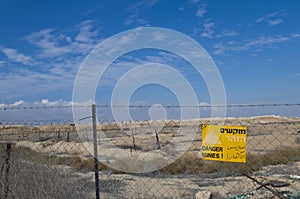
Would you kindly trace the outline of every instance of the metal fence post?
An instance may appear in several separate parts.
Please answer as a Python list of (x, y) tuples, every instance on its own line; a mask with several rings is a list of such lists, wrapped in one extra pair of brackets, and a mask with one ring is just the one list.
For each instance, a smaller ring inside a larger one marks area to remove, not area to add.
[(97, 127), (96, 110), (96, 105), (94, 104), (92, 104), (92, 120), (93, 136), (94, 154), (94, 160), (95, 178), (95, 185), (96, 199), (100, 199), (99, 179), (98, 164), (98, 159), (97, 142)]
[(157, 130), (155, 129), (156, 136), (157, 146), (158, 144), (158, 149), (161, 149), (160, 142), (159, 143), (159, 138)]
[(5, 199), (8, 198), (9, 188), (9, 177), (10, 165), (10, 161), (11, 147), (11, 143), (7, 143), (6, 152), (6, 156), (5, 160), (6, 164), (5, 179), (4, 193), (4, 197)]

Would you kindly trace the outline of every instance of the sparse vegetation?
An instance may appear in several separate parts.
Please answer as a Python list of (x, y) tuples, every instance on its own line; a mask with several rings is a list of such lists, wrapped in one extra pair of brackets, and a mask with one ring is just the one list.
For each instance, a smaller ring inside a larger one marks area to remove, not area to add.
[[(8, 198), (22, 198), (26, 199), (37, 198), (88, 198), (93, 192), (93, 183), (88, 179), (83, 179), (79, 182), (75, 179), (77, 179), (76, 173), (64, 167), (49, 164), (51, 159), (44, 155), (35, 152), (30, 149), (22, 147), (20, 148), (15, 148), (11, 154), (9, 175), (8, 177), (9, 181), (5, 182), (3, 176), (7, 175), (3, 172), (0, 173), (1, 176), (0, 181), (0, 198), (4, 198), (4, 194), (3, 189), (7, 183), (9, 186)], [(6, 167), (6, 165), (1, 158), (0, 163), (1, 166)]]
[[(286, 148), (279, 148), (272, 152), (267, 153), (263, 154), (248, 154), (246, 163), (231, 163), (227, 162), (207, 161), (203, 160), (199, 158), (199, 153), (195, 152), (187, 152), (171, 164), (159, 170), (161, 173), (174, 175), (178, 174), (191, 173), (201, 175), (204, 173), (208, 174), (217, 172), (223, 175), (238, 175), (242, 173), (250, 173), (254, 171), (257, 171), (264, 166), (282, 164), (286, 164), (290, 162), (295, 162), (300, 161), (300, 147), (290, 147)], [(31, 149), (23, 147), (17, 147), (15, 153), (20, 153), (22, 150), (22, 154), (28, 157), (33, 160), (45, 161), (54, 165), (60, 165), (69, 166), (79, 171), (94, 171), (94, 159), (92, 156), (87, 158), (83, 158), (79, 156), (50, 156), (36, 152)], [(99, 162), (99, 170), (106, 170), (110, 169), (114, 173), (124, 173), (124, 172), (109, 168), (109, 167), (101, 162)]]
[(209, 161), (205, 161), (199, 158), (199, 153), (194, 153), (188, 152), (179, 158), (174, 162), (168, 166), (160, 170), (162, 173), (169, 174), (182, 174), (188, 172), (195, 174), (202, 175), (206, 173), (214, 173), (216, 172), (223, 176), (232, 175), (241, 175), (241, 173), (250, 173), (254, 171), (257, 171), (264, 166), (282, 164), (286, 164), (289, 162), (295, 162), (300, 161), (300, 147), (289, 147), (285, 148), (280, 148), (275, 150), (275, 151), (263, 154), (248, 154), (246, 163), (233, 163), (225, 162)]
[[(55, 126), (47, 127), (19, 127), (27, 133), (21, 133), (21, 140), (18, 135), (19, 129), (18, 125), (11, 128), (7, 126), (0, 131), (0, 140), (12, 135), (17, 145), (12, 151), (11, 170), (9, 178), (10, 182), (11, 197), (18, 196), (23, 193), (22, 198), (84, 198), (94, 192), (93, 177), (89, 172), (94, 171), (94, 159), (84, 148), (74, 135), (68, 143), (66, 134), (63, 134), (62, 126), (56, 126), (62, 130), (57, 130)], [(148, 180), (159, 182), (162, 178), (170, 190), (179, 196), (186, 196), (187, 188), (182, 192), (175, 190), (177, 185), (182, 184), (181, 178), (186, 179), (187, 186), (195, 182), (188, 181), (190, 177), (203, 180), (227, 177), (231, 176), (235, 179), (243, 179), (242, 173), (253, 174), (265, 171), (266, 166), (273, 165), (285, 165), (286, 169), (295, 162), (300, 162), (299, 129), (299, 123), (267, 123), (254, 121), (249, 127), (249, 132), (247, 140), (247, 163), (235, 163), (211, 161), (205, 161), (200, 158), (201, 131), (196, 137), (186, 153), (167, 166), (151, 173), (133, 175), (129, 173), (111, 168), (99, 161), (99, 169), (102, 176), (102, 186), (108, 186), (100, 190), (108, 195), (118, 190), (121, 197), (124, 187), (131, 183), (130, 188), (126, 188), (135, 190), (138, 178), (142, 178), (142, 186), (147, 186)], [(107, 124), (100, 126), (109, 139), (105, 140), (128, 152), (128, 156), (118, 160), (111, 164), (114, 168), (131, 168), (126, 170), (134, 172), (137, 167), (153, 164), (150, 160), (146, 159), (140, 162), (134, 162), (130, 160), (135, 154), (159, 150), (155, 131), (150, 131), (146, 123), (139, 122), (134, 129), (136, 150), (132, 150), (130, 155), (130, 150), (133, 146), (133, 140), (131, 136), (131, 128), (123, 124), (123, 129), (115, 124)], [(178, 122), (169, 122), (157, 134), (162, 148), (167, 145), (177, 136), (175, 131), (178, 127)], [(199, 188), (212, 186), (209, 180), (200, 185), (188, 190), (192, 196)], [(221, 198), (225, 195), (221, 189), (211, 193), (214, 198)], [(78, 175), (91, 177), (78, 183)], [(149, 134), (139, 137), (139, 132), (145, 130)], [(157, 159), (157, 166), (164, 165), (162, 160)], [(0, 166), (4, 164), (4, 157), (1, 153)], [(245, 191), (244, 187), (240, 188), (233, 194)], [(0, 189), (3, 189), (3, 177), (0, 181)], [(238, 122), (227, 120), (228, 125)], [(237, 124), (247, 124), (246, 119)], [(1, 167), (1, 177), (4, 171)], [(114, 190), (122, 184), (123, 187)], [(147, 188), (143, 187), (139, 193)], [(213, 187), (218, 184), (214, 181)], [(158, 182), (157, 186), (163, 186)], [(126, 182), (121, 181), (124, 177)], [(39, 190), (35, 192), (37, 186)]]

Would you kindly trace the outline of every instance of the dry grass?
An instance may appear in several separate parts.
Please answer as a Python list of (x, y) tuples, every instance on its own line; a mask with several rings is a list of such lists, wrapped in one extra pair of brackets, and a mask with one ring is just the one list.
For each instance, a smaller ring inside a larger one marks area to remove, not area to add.
[[(205, 174), (218, 173), (225, 176), (230, 175), (239, 175), (242, 173), (250, 173), (254, 171), (257, 171), (264, 166), (270, 165), (285, 164), (291, 162), (295, 162), (300, 161), (300, 147), (290, 147), (286, 148), (279, 148), (272, 152), (267, 153), (263, 154), (247, 154), (247, 163), (235, 163), (212, 161), (206, 161), (199, 158), (199, 153), (193, 152), (187, 152), (175, 161), (166, 167), (160, 169), (160, 173), (174, 175), (178, 174), (191, 173), (200, 175)], [(94, 171), (94, 159), (92, 156), (87, 158), (83, 158), (79, 156), (56, 156), (52, 155), (50, 156), (40, 153), (35, 152), (31, 149), (24, 147), (17, 147), (14, 151), (14, 153), (20, 153), (34, 161), (35, 160), (46, 162), (55, 165), (62, 165), (69, 166), (74, 168), (78, 171)], [(103, 163), (99, 162), (99, 170), (111, 170), (115, 173), (125, 173), (114, 169), (111, 169)]]
[[(103, 175), (107, 172), (101, 172), (101, 192), (109, 194), (116, 193), (125, 198), (122, 194), (132, 191), (132, 197), (147, 193), (162, 191), (163, 192), (171, 192), (169, 199), (184, 184), (188, 187), (185, 192), (194, 193), (190, 186), (193, 182), (196, 186), (195, 191), (199, 189), (198, 185), (190, 177), (201, 180), (209, 180), (205, 183), (212, 183), (211, 179), (226, 182), (225, 176), (233, 176), (237, 181), (235, 186), (242, 189), (245, 184), (239, 184), (243, 177), (239, 176), (243, 173), (251, 174), (252, 172), (259, 171), (268, 176), (264, 166), (286, 164), (286, 170), (291, 169), (289, 162), (300, 162), (300, 122), (291, 124), (289, 119), (285, 121), (281, 118), (259, 118), (255, 120), (249, 118), (226, 120), (227, 125), (246, 125), (248, 129), (247, 150), (247, 163), (234, 163), (211, 161), (205, 161), (200, 158), (201, 132), (200, 127), (196, 138), (188, 151), (174, 162), (158, 171), (139, 175)], [(10, 198), (87, 198), (91, 192), (93, 197), (94, 188), (93, 177), (89, 171), (94, 171), (94, 158), (84, 153), (84, 148), (79, 145), (75, 136), (75, 129), (61, 125), (54, 126), (35, 127), (17, 126), (8, 126), (0, 128), (0, 140), (16, 140), (18, 147), (13, 149), (12, 156), (12, 165), (10, 175)], [(154, 150), (158, 150), (154, 130), (147, 126), (149, 122), (138, 122), (140, 123), (123, 124), (122, 128), (116, 124), (103, 124), (99, 126), (113, 144), (128, 151), (133, 145), (132, 134), (135, 134), (135, 143), (137, 147), (137, 153), (141, 153)], [(195, 128), (195, 121), (181, 124), (177, 121), (169, 121), (159, 132), (159, 138), (161, 146), (167, 145), (176, 135), (176, 131), (182, 124), (186, 130)], [(129, 156), (115, 162), (114, 168), (132, 168), (126, 171), (135, 171), (137, 166), (151, 165), (149, 160), (132, 162)], [(220, 184), (217, 190), (214, 186), (213, 198), (223, 198), (224, 187)], [(123, 174), (123, 172), (110, 168), (99, 161), (99, 170), (108, 170), (115, 174)], [(0, 198), (3, 198), (3, 176), (1, 172), (0, 183)], [(66, 136), (65, 132), (74, 132), (69, 142), (65, 142)], [(1, 154), (0, 166), (5, 158)], [(237, 193), (243, 192), (247, 189), (237, 190)], [(83, 180), (90, 175), (88, 182)], [(141, 133), (148, 133), (145, 137)], [(153, 190), (149, 190), (154, 186)]]
[[(13, 148), (11, 155), (8, 182), (9, 185), (8, 198), (23, 198), (27, 199), (36, 198), (85, 198), (93, 193), (93, 185), (91, 179), (82, 179), (79, 181), (76, 173), (71, 169), (70, 169), (56, 165), (51, 165), (51, 158), (41, 154), (37, 153), (30, 149), (22, 147)], [(0, 172), (0, 198), (4, 198), (4, 184), (8, 184), (4, 180), (5, 172)], [(7, 168), (7, 165), (2, 162), (3, 158), (0, 159), (0, 164)]]
[(248, 154), (246, 163), (231, 163), (227, 162), (207, 161), (200, 159), (197, 153), (188, 152), (179, 158), (174, 162), (166, 167), (159, 171), (166, 174), (183, 174), (187, 172), (200, 175), (207, 173), (218, 173), (223, 176), (232, 175), (241, 175), (241, 173), (250, 173), (254, 171), (258, 171), (260, 169), (264, 166), (272, 165), (285, 164), (291, 162), (295, 162), (300, 161), (300, 147), (289, 147), (285, 148), (279, 148), (272, 152), (264, 154)]

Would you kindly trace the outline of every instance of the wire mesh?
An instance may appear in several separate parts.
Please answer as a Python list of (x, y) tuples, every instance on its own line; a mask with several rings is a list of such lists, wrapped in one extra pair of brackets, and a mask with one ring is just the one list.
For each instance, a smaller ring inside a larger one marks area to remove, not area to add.
[[(81, 146), (77, 135), (75, 131), (75, 127), (67, 121), (56, 123), (53, 121), (27, 121), (25, 122), (3, 122), (0, 131), (0, 140), (1, 156), (0, 163), (1, 167), (0, 194), (0, 198), (85, 198), (92, 195), (94, 190), (92, 178), (82, 175), (76, 167), (76, 164), (82, 161), (79, 157), (73, 154), (68, 154), (68, 151), (80, 150)], [(8, 144), (11, 145), (10, 158), (8, 165), (6, 158)], [(7, 196), (4, 196), (7, 185), (9, 188)], [(4, 173), (9, 165), (10, 169), (9, 172)], [(72, 147), (67, 144), (73, 142)], [(7, 182), (4, 176), (8, 176)]]
[[(260, 117), (228, 118), (224, 120), (214, 119), (199, 119), (184, 121), (178, 120), (146, 121), (128, 121), (120, 122), (103, 120), (98, 121), (97, 128), (99, 139), (98, 145), (112, 144), (125, 152), (127, 161), (117, 161), (111, 166), (99, 158), (100, 198), (275, 198), (300, 198), (300, 119), (295, 117), (262, 116)], [(92, 155), (83, 143), (88, 142), (92, 144), (93, 140), (89, 133), (80, 134), (80, 126), (76, 126), (72, 120), (41, 120), (0, 120), (0, 198), (95, 198), (94, 173), (94, 160)], [(247, 163), (238, 163), (202, 160), (202, 126), (206, 124), (242, 126), (247, 126)], [(178, 135), (179, 127), (184, 131), (183, 136), (192, 131), (196, 131), (195, 137), (191, 140), (188, 148), (180, 157), (170, 164), (147, 173), (134, 173), (116, 169), (117, 168), (132, 168), (149, 166), (147, 161), (135, 163), (132, 158), (137, 154), (150, 153), (155, 153), (170, 145)]]

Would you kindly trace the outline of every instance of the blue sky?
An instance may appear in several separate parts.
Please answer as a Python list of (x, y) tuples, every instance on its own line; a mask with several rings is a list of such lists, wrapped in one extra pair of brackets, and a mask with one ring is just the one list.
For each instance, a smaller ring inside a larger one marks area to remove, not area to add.
[[(3, 0), (0, 3), (0, 22), (1, 26), (0, 35), (0, 104), (4, 105), (41, 103), (46, 105), (52, 103), (69, 103), (72, 99), (72, 91), (75, 78), (80, 65), (91, 50), (100, 42), (123, 31), (143, 26), (161, 27), (176, 30), (189, 36), (201, 44), (213, 59), (221, 73), (226, 91), (227, 103), (232, 104), (283, 103), (299, 103), (300, 99), (299, 87), (300, 83), (300, 27), (298, 19), (300, 18), (300, 1), (253, 0), (241, 1), (236, 0), (222, 1), (189, 0), (185, 1), (152, 0), (130, 1), (113, 0), (109, 1), (43, 1), (31, 0), (27, 1)], [(97, 93), (97, 104), (109, 104), (111, 95), (116, 79), (111, 78), (121, 77), (123, 69), (129, 69), (140, 63), (149, 62), (156, 62), (170, 65), (182, 72), (185, 77), (190, 81), (197, 95), (199, 104), (210, 103), (210, 97), (203, 79), (193, 71), (192, 67), (185, 61), (167, 52), (148, 49), (124, 55), (114, 62), (99, 86)], [(157, 103), (169, 105), (176, 104), (176, 97), (168, 90), (156, 85), (148, 85), (137, 90), (131, 100), (131, 104), (152, 104)]]

